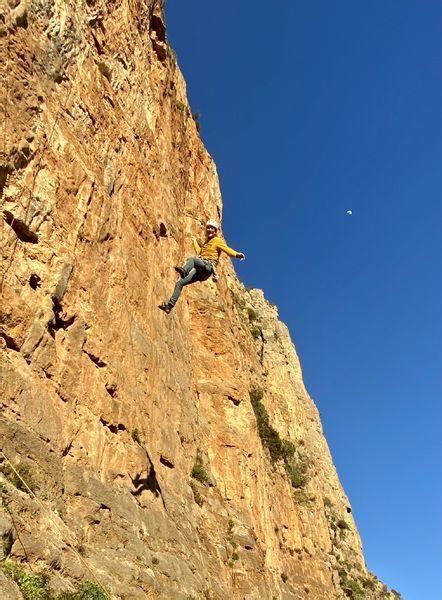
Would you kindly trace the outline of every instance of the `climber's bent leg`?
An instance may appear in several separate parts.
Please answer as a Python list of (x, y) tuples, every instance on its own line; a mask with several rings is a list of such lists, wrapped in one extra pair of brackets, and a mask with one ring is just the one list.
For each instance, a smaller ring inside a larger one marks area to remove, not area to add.
[(190, 257), (186, 262), (183, 268), (175, 267), (176, 270), (182, 275), (176, 284), (172, 295), (169, 301), (159, 306), (164, 312), (169, 313), (175, 305), (179, 298), (183, 287), (194, 282), (207, 280), (213, 272), (213, 266), (208, 262), (198, 257)]
[(195, 260), (198, 258), (193, 256), (191, 257), (189, 257), (183, 267), (184, 277), (188, 275), (192, 269), (196, 267), (195, 262)]
[(198, 257), (190, 257), (186, 262), (184, 266), (183, 267), (177, 266), (174, 267), (177, 272), (180, 276), (182, 278), (186, 277), (190, 271), (191, 269), (195, 267), (195, 259)]
[[(195, 275), (196, 277), (197, 270), (195, 267), (191, 267), (187, 273), (185, 277), (179, 279), (176, 284), (172, 295), (170, 299), (167, 304), (171, 307), (174, 307), (181, 293), (183, 287), (195, 281), (196, 280)], [(185, 268), (189, 264), (190, 260), (186, 262)]]

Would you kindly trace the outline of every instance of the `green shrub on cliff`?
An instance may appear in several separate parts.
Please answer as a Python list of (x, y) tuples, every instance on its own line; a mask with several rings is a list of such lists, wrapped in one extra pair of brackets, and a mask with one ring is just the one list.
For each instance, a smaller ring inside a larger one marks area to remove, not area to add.
[(198, 452), (191, 472), (191, 477), (203, 484), (207, 484), (210, 479), (205, 468), (203, 464), (202, 459)]
[(250, 398), (257, 422), (258, 431), (262, 444), (268, 449), (272, 463), (274, 463), (280, 459), (284, 458), (284, 444), (276, 430), (270, 425), (267, 410), (262, 402), (263, 392), (261, 388), (253, 387), (250, 393)]
[(72, 592), (67, 592), (52, 593), (49, 589), (49, 575), (47, 572), (31, 573), (26, 570), (20, 565), (9, 560), (5, 560), (0, 563), (1, 568), (7, 577), (13, 580), (19, 588), (25, 600), (109, 600), (109, 597), (101, 586), (91, 581), (85, 581), (81, 583), (78, 589)]
[(308, 468), (309, 464), (306, 458), (299, 456), (293, 443), (288, 440), (283, 440), (275, 429), (270, 425), (268, 413), (262, 401), (263, 397), (263, 390), (255, 385), (250, 392), (250, 399), (256, 418), (259, 436), (264, 447), (268, 449), (271, 461), (274, 465), (279, 460), (283, 460), (286, 473), (289, 480), (293, 487), (297, 488), (301, 488), (307, 483), (308, 477)]
[(302, 461), (291, 461), (285, 465), (287, 476), (293, 487), (298, 488), (302, 488), (307, 482), (307, 464)]
[(78, 590), (74, 592), (63, 592), (56, 596), (54, 600), (109, 600), (109, 598), (101, 586), (93, 582), (89, 581), (84, 581), (80, 586)]
[(256, 325), (254, 325), (250, 327), (250, 330), (252, 335), (255, 339), (259, 339), (260, 338), (262, 333), (262, 329), (258, 326)]
[(250, 322), (252, 322), (258, 319), (259, 317), (259, 315), (257, 311), (251, 307), (248, 307), (247, 310), (248, 317)]
[(48, 578), (47, 574), (41, 573), (35, 574), (27, 572), (23, 567), (8, 560), (1, 563), (2, 571), (18, 585), (25, 600), (50, 600), (50, 594), (48, 590)]
[(26, 463), (20, 462), (12, 468), (11, 464), (5, 463), (0, 464), (0, 471), (11, 484), (19, 490), (27, 493), (36, 491), (38, 487), (33, 477), (30, 466)]
[(341, 569), (339, 572), (340, 578), (340, 585), (343, 591), (348, 595), (354, 600), (363, 600), (365, 597), (365, 593), (363, 589), (356, 579), (354, 579)]

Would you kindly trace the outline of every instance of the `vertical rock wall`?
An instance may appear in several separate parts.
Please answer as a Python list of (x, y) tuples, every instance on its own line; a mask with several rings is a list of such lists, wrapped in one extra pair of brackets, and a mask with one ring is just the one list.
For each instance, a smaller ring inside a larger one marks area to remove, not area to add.
[[(350, 506), (336, 475), (316, 410), (303, 385), (301, 369), (287, 330), (259, 290), (244, 290), (227, 258), (222, 259), (220, 281), (189, 286), (173, 314), (167, 317), (156, 308), (176, 283), (173, 267), (191, 253), (190, 235), (199, 235), (206, 218), (221, 218), (222, 206), (215, 165), (202, 144), (186, 98), (185, 84), (167, 41), (161, 2), (146, 0), (8, 0), (1, 16), (4, 144), (1, 150), (0, 184), (2, 197), (1, 435), (0, 480), (4, 565), (21, 563), (28, 572), (48, 571), (50, 590), (73, 590), (86, 580), (99, 582), (111, 596), (120, 598), (215, 599), (378, 598), (391, 596), (366, 569)], [(0, 571), (2, 597), (21, 598), (19, 587)]]

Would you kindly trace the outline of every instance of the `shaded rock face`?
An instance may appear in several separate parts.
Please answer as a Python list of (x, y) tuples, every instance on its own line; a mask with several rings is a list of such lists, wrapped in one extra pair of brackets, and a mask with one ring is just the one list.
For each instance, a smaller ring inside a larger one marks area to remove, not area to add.
[[(209, 281), (186, 288), (174, 312), (167, 317), (156, 306), (170, 294), (177, 276), (172, 268), (192, 253), (190, 235), (199, 235), (207, 218), (221, 219), (222, 207), (215, 165), (202, 144), (186, 98), (185, 84), (167, 40), (161, 3), (150, 0), (9, 0), (1, 16), (1, 37), (5, 50), (3, 119), (6, 137), (1, 155), (2, 263), (0, 469), (2, 505), (0, 520), (4, 557), (34, 572), (47, 570), (51, 590), (72, 590), (85, 579), (99, 582), (111, 597), (123, 598), (160, 598), (269, 599), (389, 597), (389, 593), (365, 568), (359, 536), (329, 453), (316, 408), (304, 388), (300, 364), (286, 328), (260, 290), (246, 290), (238, 280), (229, 259), (221, 259), (219, 283)], [(18, 587), (2, 573), (0, 579), (1, 597), (22, 597)]]

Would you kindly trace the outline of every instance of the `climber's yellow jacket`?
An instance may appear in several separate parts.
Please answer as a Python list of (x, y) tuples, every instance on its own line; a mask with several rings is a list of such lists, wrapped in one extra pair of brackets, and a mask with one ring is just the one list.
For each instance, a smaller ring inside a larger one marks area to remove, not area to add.
[(215, 235), (213, 238), (205, 242), (201, 246), (195, 238), (193, 238), (193, 243), (195, 250), (200, 257), (211, 262), (215, 263), (218, 261), (221, 251), (232, 257), (236, 257), (239, 253), (228, 246), (222, 238)]

